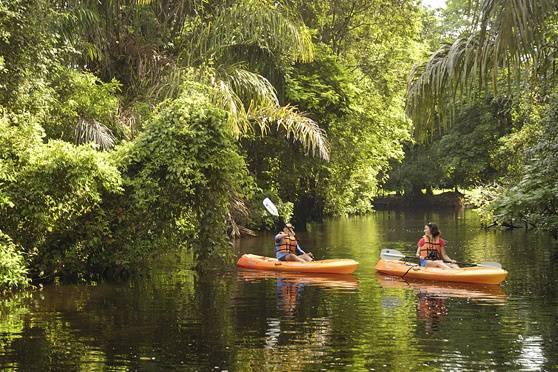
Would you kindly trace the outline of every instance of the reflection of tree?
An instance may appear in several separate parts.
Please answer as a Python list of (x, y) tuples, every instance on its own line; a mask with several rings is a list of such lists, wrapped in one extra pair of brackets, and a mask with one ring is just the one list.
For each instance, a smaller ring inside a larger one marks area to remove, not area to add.
[[(70, 285), (46, 287), (43, 291), (24, 292), (30, 299), (18, 303), (12, 317), (8, 337), (0, 338), (2, 355), (0, 365), (5, 366), (5, 359), (9, 357), (9, 365), (25, 370), (42, 370), (143, 369), (147, 368), (158, 369), (182, 365), (191, 369), (209, 370), (218, 364), (222, 366), (230, 365), (234, 338), (230, 310), (236, 281), (224, 276), (197, 277), (192, 270), (181, 267), (172, 271), (162, 270), (152, 273), (147, 280), (133, 280), (123, 285), (113, 285), (105, 284), (97, 286)], [(0, 314), (0, 320), (5, 327), (5, 317)], [(9, 354), (4, 353), (2, 349), (9, 349)]]
[[(29, 311), (29, 304), (31, 297), (31, 293), (23, 291), (4, 295), (4, 293), (0, 299), (0, 355), (4, 356), (10, 353), (11, 344), (16, 340), (21, 337), (24, 327), (24, 317)], [(5, 366), (2, 361), (0, 368)]]
[(262, 347), (243, 348), (238, 350), (233, 370), (250, 371), (302, 371), (315, 364), (320, 364), (326, 353), (326, 347), (331, 341), (331, 335), (332, 331), (330, 321), (327, 317), (312, 318), (303, 323), (292, 316), (268, 319), (266, 335), (266, 344)]
[[(72, 302), (77, 309), (85, 301), (84, 293), (78, 289), (68, 291), (55, 302), (56, 306), (49, 302), (50, 290), (41, 291), (34, 291), (20, 292), (2, 301), (0, 313), (0, 323), (8, 329), (3, 329), (0, 351), (3, 357), (0, 366), (24, 370), (67, 369), (69, 365), (75, 368), (90, 363), (105, 363), (104, 355), (89, 347), (88, 343), (83, 341), (81, 331), (77, 331), (73, 326), (71, 318), (66, 318), (64, 304)], [(8, 315), (4, 313), (6, 303), (10, 303)], [(74, 286), (69, 286), (64, 289), (78, 288)], [(8, 357), (9, 361), (4, 360)]]

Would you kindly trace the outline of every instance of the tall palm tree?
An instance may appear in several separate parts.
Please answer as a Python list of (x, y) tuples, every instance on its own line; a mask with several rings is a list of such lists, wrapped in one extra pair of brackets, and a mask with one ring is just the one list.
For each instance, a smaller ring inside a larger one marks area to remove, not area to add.
[(510, 81), (515, 74), (522, 70), (534, 71), (538, 74), (542, 73), (551, 65), (547, 62), (555, 60), (558, 44), (555, 38), (548, 38), (550, 18), (557, 15), (558, 2), (554, 0), (473, 0), (473, 6), (476, 11), (474, 29), (458, 38), (450, 45), (444, 45), (423, 64), (415, 67), (410, 74), (407, 91), (407, 112), (414, 122), (419, 134), (427, 135), (444, 122), (444, 111), (456, 95), (466, 93), (472, 86), (472, 82), (477, 82), (483, 89), (490, 84), (492, 89), (496, 91), (498, 77), (502, 71)]
[[(314, 121), (300, 113), (293, 107), (280, 105), (275, 88), (266, 76), (281, 75), (282, 67), (296, 61), (309, 61), (313, 58), (311, 38), (303, 23), (290, 15), (288, 10), (268, 0), (238, 0), (229, 5), (225, 1), (207, 2), (192, 0), (109, 0), (101, 2), (94, 0), (72, 0), (60, 2), (60, 8), (71, 15), (67, 17), (82, 33), (80, 41), (87, 51), (83, 64), (96, 69), (108, 78), (119, 72), (132, 94), (147, 92), (157, 100), (177, 95), (184, 83), (193, 80), (208, 86), (214, 102), (229, 113), (229, 123), (232, 133), (239, 137), (256, 129), (264, 135), (275, 125), (288, 137), (301, 142), (306, 149), (327, 160), (329, 156), (328, 143), (324, 132)], [(156, 26), (144, 21), (146, 13), (152, 14), (150, 20), (156, 20)], [(75, 35), (68, 34), (67, 39), (75, 40)]]

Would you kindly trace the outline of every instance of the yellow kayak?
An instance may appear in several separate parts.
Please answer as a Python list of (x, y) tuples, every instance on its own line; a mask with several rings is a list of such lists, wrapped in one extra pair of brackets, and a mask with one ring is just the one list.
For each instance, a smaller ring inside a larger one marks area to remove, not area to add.
[(243, 268), (257, 270), (280, 271), (293, 272), (316, 273), (345, 274), (349, 274), (355, 271), (358, 266), (358, 262), (351, 259), (333, 259), (321, 260), (310, 262), (294, 262), (280, 261), (275, 258), (261, 256), (250, 254), (245, 254), (237, 261), (237, 266)]
[(388, 260), (380, 259), (376, 266), (376, 271), (384, 274), (402, 277), (406, 279), (412, 279), (449, 282), (471, 283), (484, 284), (499, 284), (506, 279), (508, 272), (504, 269), (493, 267), (485, 267), (479, 266), (454, 269), (427, 268), (418, 266), (417, 264), (405, 262), (400, 260)]

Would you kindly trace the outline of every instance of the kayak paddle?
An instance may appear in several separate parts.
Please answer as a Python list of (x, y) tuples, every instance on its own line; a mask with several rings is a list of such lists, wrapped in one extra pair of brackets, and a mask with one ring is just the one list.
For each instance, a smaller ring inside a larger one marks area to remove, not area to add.
[[(418, 258), (410, 256), (406, 256), (397, 250), (391, 249), (382, 249), (380, 257), (385, 260), (415, 260)], [(454, 262), (457, 264), (463, 266), (472, 266), (489, 267), (502, 268), (501, 264), (497, 262), (486, 262), (476, 263)]]
[(267, 211), (272, 215), (276, 217), (279, 217), (278, 209), (270, 199), (266, 197), (263, 201), (263, 204)]

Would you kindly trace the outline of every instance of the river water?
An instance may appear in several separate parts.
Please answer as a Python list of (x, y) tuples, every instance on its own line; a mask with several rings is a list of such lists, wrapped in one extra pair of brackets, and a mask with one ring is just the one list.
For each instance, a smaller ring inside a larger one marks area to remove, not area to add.
[[(361, 263), (354, 275), (332, 276), (283, 275), (235, 270), (197, 277), (191, 269), (191, 257), (186, 253), (170, 253), (162, 257), (151, 273), (123, 284), (71, 285), (48, 286), (41, 290), (21, 292), (0, 299), (0, 368), (26, 370), (193, 370), (234, 371), (291, 370), (558, 370), (558, 246), (545, 234), (520, 231), (482, 231), (474, 213), (469, 211), (446, 212), (378, 212), (369, 216), (337, 219), (309, 226), (309, 231), (298, 234), (305, 249), (322, 258), (354, 258)], [(437, 283), (410, 283), (376, 274), (373, 269), (382, 248), (395, 248), (411, 255), (427, 221), (437, 222), (448, 242), (448, 254), (459, 261), (498, 261), (511, 273), (502, 286), (468, 286)], [(236, 247), (237, 253), (274, 254), (271, 233), (243, 241)]]

